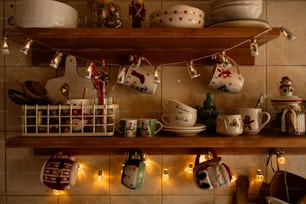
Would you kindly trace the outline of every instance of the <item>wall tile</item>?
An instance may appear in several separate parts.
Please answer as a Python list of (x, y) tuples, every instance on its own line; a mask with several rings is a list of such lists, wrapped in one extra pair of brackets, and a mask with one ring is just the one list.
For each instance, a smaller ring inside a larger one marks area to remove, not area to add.
[(304, 24), (306, 18), (304, 10), (306, 3), (305, 1), (300, 1), (296, 0), (292, 1), (284, 1), (280, 2), (271, 0), (273, 1), (267, 1), (268, 5), (268, 21), (275, 27), (281, 27), (283, 26), (289, 29), (297, 37), (294, 41), (289, 41), (282, 35), (277, 39), (268, 44), (268, 65), (305, 65), (306, 63), (304, 55), (306, 48), (300, 45), (305, 43), (306, 38), (304, 33), (306, 32), (306, 28)]
[(179, 204), (191, 203), (196, 204), (211, 204), (215, 203), (213, 195), (208, 195), (204, 194), (206, 195), (170, 195), (165, 195), (163, 198), (163, 204), (174, 204), (172, 203)]
[(74, 203), (81, 204), (97, 204), (95, 203), (104, 204), (109, 204), (109, 198), (106, 196), (98, 195), (100, 196), (83, 196), (77, 195), (79, 196), (59, 196), (58, 199), (58, 204), (76, 204)]
[(27, 204), (42, 204), (40, 203), (48, 204), (52, 204), (57, 203), (57, 200), (55, 196), (8, 196), (7, 199), (7, 204), (16, 204), (20, 203)]
[[(5, 193), (6, 185), (6, 181), (5, 176), (6, 178), (5, 160), (6, 155), (5, 154), (5, 135), (3, 131), (0, 131), (0, 195), (4, 195)], [(1, 196), (0, 198), (0, 204), (1, 202)]]
[(128, 194), (124, 196), (111, 196), (110, 199), (110, 203), (115, 204), (123, 204), (121, 203), (130, 204), (161, 204), (161, 200), (160, 196), (145, 195), (130, 195)]

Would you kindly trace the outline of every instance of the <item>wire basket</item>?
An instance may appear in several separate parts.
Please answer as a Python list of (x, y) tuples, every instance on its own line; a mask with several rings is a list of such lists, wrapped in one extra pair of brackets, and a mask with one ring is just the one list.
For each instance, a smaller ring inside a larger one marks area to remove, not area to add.
[(119, 104), (103, 105), (96, 105), (91, 105), (22, 105), (22, 136), (113, 136), (115, 131), (115, 124), (119, 117)]

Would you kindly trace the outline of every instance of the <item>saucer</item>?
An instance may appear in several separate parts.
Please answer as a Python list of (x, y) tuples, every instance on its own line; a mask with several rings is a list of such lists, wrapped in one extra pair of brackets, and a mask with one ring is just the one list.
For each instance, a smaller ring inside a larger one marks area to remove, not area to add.
[(196, 124), (195, 125), (190, 127), (174, 126), (165, 125), (164, 124), (163, 129), (180, 130), (196, 130), (206, 128), (206, 125), (198, 123)]
[(231, 20), (228, 20), (216, 22), (208, 25), (205, 27), (252, 27), (265, 28), (269, 28), (271, 27), (270, 24), (266, 21), (258, 19), (235, 19)]
[(205, 130), (205, 128), (200, 128), (202, 129), (192, 129), (186, 130), (170, 129), (163, 129), (163, 131), (175, 134), (177, 136), (194, 136), (199, 133)]

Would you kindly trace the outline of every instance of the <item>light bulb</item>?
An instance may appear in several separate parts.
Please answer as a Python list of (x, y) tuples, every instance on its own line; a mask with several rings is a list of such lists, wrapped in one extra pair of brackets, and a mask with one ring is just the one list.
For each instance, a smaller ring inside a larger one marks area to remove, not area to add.
[(191, 79), (197, 78), (201, 75), (200, 74), (199, 75), (195, 67), (194, 66), (192, 60), (188, 65), (187, 63), (187, 68), (189, 75)]
[(191, 162), (190, 161), (188, 165), (185, 169), (185, 171), (190, 174), (193, 174), (193, 163)]
[(28, 38), (27, 39), (24, 44), (24, 45), (19, 51), (24, 54), (27, 55), (29, 50), (30, 50), (31, 47), (34, 41), (32, 39)]
[(256, 39), (253, 39), (250, 44), (251, 57), (252, 55), (254, 57), (259, 55), (259, 51), (257, 41), (256, 43)]
[(103, 179), (103, 172), (104, 171), (100, 170), (98, 172), (98, 182), (101, 182)]
[(169, 173), (168, 169), (164, 169), (163, 172), (163, 180), (165, 181), (169, 180)]
[(285, 154), (283, 150), (281, 150), (277, 152), (276, 151), (277, 159), (278, 164), (282, 164), (282, 165), (286, 163), (286, 161)]
[(6, 36), (4, 36), (2, 47), (2, 54), (4, 55), (8, 55), (10, 52), (7, 40), (8, 40)]
[(60, 190), (54, 189), (53, 190), (53, 194), (57, 196), (58, 195), (60, 194)]
[(156, 84), (160, 84), (161, 80), (160, 79), (159, 72), (157, 67), (154, 68), (153, 82)]
[(257, 172), (256, 179), (258, 182), (262, 182), (264, 179), (264, 175), (263, 177), (262, 170), (261, 169), (257, 169)]
[(126, 67), (120, 67), (117, 75), (117, 83), (122, 84), (124, 84), (126, 79), (126, 74), (128, 70)]
[(63, 55), (63, 53), (62, 53), (58, 51), (57, 51), (51, 61), (49, 65), (51, 67), (55, 69), (57, 69), (62, 59)]
[(282, 27), (281, 30), (281, 31), (286, 38), (291, 41), (292, 40), (296, 39), (296, 36), (286, 28)]
[(91, 79), (93, 72), (93, 67), (94, 63), (92, 62), (90, 62), (87, 66), (86, 71), (85, 78)]

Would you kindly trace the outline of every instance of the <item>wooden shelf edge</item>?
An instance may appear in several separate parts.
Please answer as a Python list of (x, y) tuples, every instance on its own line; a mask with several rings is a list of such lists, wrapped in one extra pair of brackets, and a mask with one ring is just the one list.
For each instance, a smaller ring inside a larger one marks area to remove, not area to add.
[(6, 147), (11, 148), (29, 148), (38, 149), (49, 152), (53, 149), (67, 149), (80, 154), (115, 154), (122, 153), (134, 148), (138, 148), (143, 150), (152, 154), (193, 154), (204, 148), (216, 148), (220, 152), (227, 154), (259, 154), (268, 153), (271, 149), (282, 148), (287, 152), (291, 154), (306, 154), (306, 140), (305, 136), (271, 136), (267, 135), (251, 136), (241, 136), (236, 136), (238, 137), (214, 136), (175, 137), (161, 136), (150, 138), (138, 137), (134, 138), (112, 137), (83, 136), (69, 137), (27, 137), (23, 136), (6, 139)]

